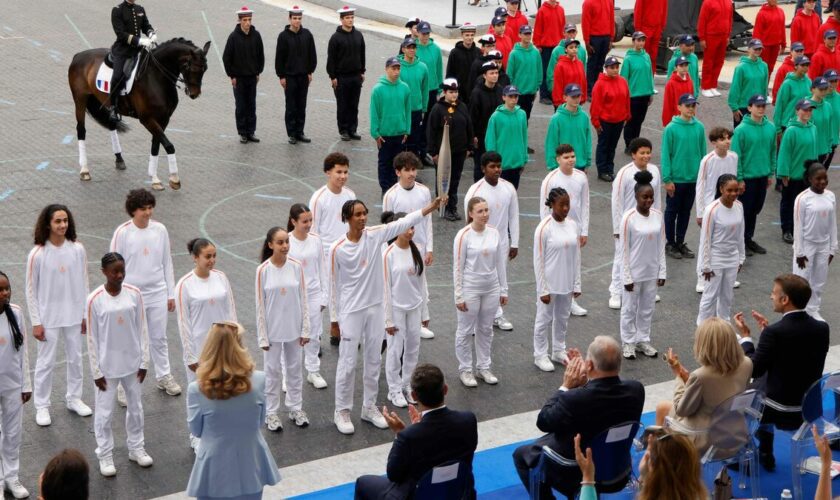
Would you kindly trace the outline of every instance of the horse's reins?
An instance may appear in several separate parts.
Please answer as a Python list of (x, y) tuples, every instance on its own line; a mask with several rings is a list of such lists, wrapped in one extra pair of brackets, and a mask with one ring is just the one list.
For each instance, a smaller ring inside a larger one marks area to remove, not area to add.
[(175, 74), (169, 70), (161, 63), (160, 63), (151, 50), (147, 51), (149, 56), (146, 61), (146, 65), (148, 64), (148, 60), (151, 60), (157, 69), (160, 70), (163, 75), (173, 83), (174, 83), (177, 89), (181, 89), (178, 83), (184, 83), (182, 84), (187, 85), (183, 77), (180, 73)]

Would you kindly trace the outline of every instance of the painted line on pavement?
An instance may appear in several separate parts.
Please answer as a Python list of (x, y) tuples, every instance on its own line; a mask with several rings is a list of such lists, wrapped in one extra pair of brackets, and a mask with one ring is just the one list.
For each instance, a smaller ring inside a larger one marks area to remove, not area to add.
[(0, 201), (4, 201), (15, 192), (15, 189), (8, 188), (4, 192), (0, 193)]
[(275, 200), (293, 200), (293, 198), (284, 196), (279, 196), (263, 194), (255, 194), (254, 196), (259, 198)]
[(94, 48), (92, 46), (81, 31), (68, 15), (69, 14), (65, 14), (65, 18), (68, 22), (73, 28), (84, 44), (88, 49)]
[(221, 67), (225, 66), (224, 65), (221, 54), (219, 50), (218, 45), (216, 42), (209, 24), (205, 11), (201, 10), (201, 14), (209, 36), (211, 43), (218, 58)]
[(36, 166), (36, 170), (41, 171), (45, 170), (48, 166), (50, 163), (49, 161), (45, 161), (40, 163)]
[(62, 140), (62, 144), (67, 145), (72, 143), (73, 137), (72, 135), (66, 135)]

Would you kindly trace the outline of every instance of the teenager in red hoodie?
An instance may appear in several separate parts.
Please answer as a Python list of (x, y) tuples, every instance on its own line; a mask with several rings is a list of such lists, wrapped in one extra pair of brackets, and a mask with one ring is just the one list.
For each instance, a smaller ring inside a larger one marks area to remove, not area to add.
[(840, 70), (840, 54), (836, 47), (838, 36), (838, 32), (832, 29), (824, 31), (823, 44), (821, 44), (811, 59), (811, 64), (808, 71), (808, 75), (811, 80), (818, 76), (822, 76), (828, 69)]
[(817, 38), (818, 44), (823, 38), (824, 32), (830, 29), (840, 32), (840, 2), (835, 2), (833, 5), (831, 15), (827, 17), (824, 23), (820, 27), (818, 31)]
[(513, 44), (506, 32), (506, 17), (497, 16), (493, 18), (491, 23), (494, 30), (494, 34), (496, 43), (496, 49), (502, 53), (502, 59), (501, 63), (503, 68), (506, 68), (507, 60), (513, 48)]
[(586, 72), (588, 93), (591, 94), (594, 85), (602, 71), (605, 60), (612, 47), (612, 43), (615, 33), (614, 0), (584, 0), (582, 7), (582, 28), (584, 41), (588, 54)]
[(598, 172), (598, 178), (607, 182), (613, 182), (615, 151), (625, 124), (631, 117), (630, 108), (630, 92), (628, 82), (619, 75), (620, 66), (619, 60), (612, 56), (608, 56), (605, 62), (604, 69), (593, 88), (590, 111), (591, 121), (598, 135), (598, 141), (596, 149), (596, 164)]
[(650, 57), (654, 75), (656, 72), (658, 50), (663, 30), (667, 20), (668, 0), (636, 0), (634, 11), (634, 29), (645, 33), (648, 38), (644, 48)]
[(811, 58), (818, 47), (820, 42), (817, 38), (821, 22), (819, 15), (815, 12), (816, 0), (809, 0), (803, 3), (803, 8), (797, 11), (791, 23), (790, 34), (791, 43), (796, 42), (801, 42), (804, 46), (804, 54)]
[(704, 0), (700, 10), (697, 28), (703, 54), (701, 85), (701, 94), (706, 97), (716, 97), (722, 95), (717, 91), (718, 80), (725, 58), (733, 20), (733, 7), (732, 0)]
[(679, 56), (675, 63), (675, 69), (666, 84), (662, 112), (662, 126), (665, 127), (671, 122), (673, 117), (679, 115), (678, 103), (680, 95), (687, 94), (693, 94), (694, 90), (694, 84), (688, 72), (689, 68), (689, 60), (683, 56)]
[(775, 75), (773, 83), (772, 94), (773, 103), (775, 102), (778, 92), (787, 74), (794, 70), (794, 65), (793, 60), (800, 56), (804, 55), (806, 49), (804, 43), (797, 41), (793, 41), (790, 48), (790, 53), (783, 61)]
[(778, 5), (778, 0), (767, 0), (767, 3), (761, 7), (756, 17), (753, 32), (753, 38), (760, 39), (764, 47), (760, 57), (768, 65), (768, 74), (772, 74), (779, 54), (785, 49), (786, 45), (785, 12)]
[(587, 97), (586, 76), (582, 63), (577, 56), (577, 52), (579, 45), (579, 41), (575, 40), (569, 40), (566, 44), (566, 55), (559, 57), (555, 66), (553, 80), (552, 99), (555, 109), (565, 102), (564, 90), (567, 84), (572, 83), (578, 84), (582, 88), (581, 104), (585, 102)]
[(512, 41), (514, 45), (520, 41), (519, 34), (519, 30), (521, 26), (529, 24), (528, 19), (520, 10), (520, 0), (507, 0), (506, 3), (507, 13), (508, 11), (507, 20), (506, 33)]
[(545, 77), (546, 71), (551, 58), (551, 53), (564, 37), (563, 29), (566, 23), (564, 8), (559, 5), (558, 0), (545, 0), (541, 5), (537, 13), (534, 25), (532, 43), (540, 50), (544, 76), (540, 88), (540, 102), (546, 104), (552, 103), (552, 89), (547, 89)]

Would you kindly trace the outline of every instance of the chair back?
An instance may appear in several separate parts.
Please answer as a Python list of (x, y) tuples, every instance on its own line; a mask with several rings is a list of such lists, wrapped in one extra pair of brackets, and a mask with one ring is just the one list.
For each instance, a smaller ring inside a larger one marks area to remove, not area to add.
[(593, 461), (595, 465), (596, 481), (598, 485), (608, 486), (623, 480), (632, 472), (632, 461), (630, 450), (641, 426), (640, 422), (629, 421), (613, 426), (597, 435), (585, 446), (592, 449)]
[(468, 497), (468, 493), (473, 488), (470, 480), (471, 472), (471, 464), (466, 460), (451, 460), (434, 467), (420, 478), (415, 488), (413, 496), (414, 500), (461, 500)]
[(826, 423), (838, 423), (838, 403), (840, 396), (840, 371), (836, 371), (824, 375), (810, 387), (803, 397), (802, 406), (802, 414), (804, 422), (820, 424), (819, 419)]
[(703, 463), (729, 459), (738, 455), (757, 430), (763, 413), (764, 405), (764, 394), (754, 388), (735, 395), (724, 401), (716, 407), (712, 414), (709, 427), (706, 433), (709, 445), (707, 451), (702, 459)]

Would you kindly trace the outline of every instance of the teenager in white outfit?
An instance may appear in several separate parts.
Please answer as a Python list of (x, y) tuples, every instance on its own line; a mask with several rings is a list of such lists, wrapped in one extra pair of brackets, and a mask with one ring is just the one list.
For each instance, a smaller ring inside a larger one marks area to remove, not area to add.
[[(485, 200), (489, 209), (489, 219), (487, 223), (498, 231), (501, 239), (502, 250), (506, 256), (502, 261), (499, 270), (506, 278), (507, 268), (507, 261), (515, 259), (518, 254), (519, 231), (519, 208), (517, 191), (513, 184), (501, 177), (502, 167), (502, 157), (494, 151), (488, 151), (481, 157), (481, 167), (484, 177), (472, 185), (468, 190), (464, 198), (465, 213), (468, 213), (469, 200), (475, 197), (479, 197)], [(510, 331), (514, 329), (512, 323), (504, 317), (502, 307), (498, 305), (492, 325), (504, 331)]]
[(282, 424), (279, 415), (281, 379), (285, 378), (285, 402), (289, 418), (297, 427), (306, 427), (309, 423), (308, 417), (302, 409), (303, 365), (303, 348), (309, 341), (310, 327), (307, 285), (303, 266), (298, 260), (288, 257), (290, 246), (290, 234), (282, 227), (273, 227), (268, 232), (262, 247), (261, 256), (262, 263), (257, 268), (255, 281), (257, 330), (259, 346), (264, 352), (264, 368), (266, 380), (266, 414), (265, 423), (269, 431), (282, 431)]
[[(570, 209), (568, 217), (576, 223), (580, 232), (579, 240), (581, 249), (587, 244), (590, 212), (590, 200), (588, 179), (585, 172), (575, 168), (576, 155), (572, 146), (568, 144), (561, 144), (556, 147), (555, 152), (558, 168), (549, 172), (543, 180), (541, 185), (539, 198), (542, 202), (547, 199), (549, 192), (556, 187), (561, 187), (566, 191), (570, 199)], [(587, 310), (577, 304), (573, 297), (571, 307), (571, 315), (578, 316), (583, 316), (587, 314)], [(551, 209), (541, 203), (540, 210), (540, 218), (544, 219), (551, 213)]]
[(86, 327), (84, 319), (85, 299), (89, 292), (86, 251), (83, 245), (76, 240), (76, 229), (72, 214), (65, 205), (52, 204), (44, 208), (38, 217), (34, 232), (34, 246), (27, 259), (26, 278), (26, 295), (33, 336), (37, 341), (37, 359), (35, 371), (34, 394), (37, 424), (44, 427), (51, 424), (50, 408), (51, 404), (52, 376), (59, 339), (63, 339), (66, 362), (66, 385), (65, 403), (68, 409), (84, 417), (92, 415), (92, 411), (81, 399), (83, 388), (82, 349)]
[(702, 220), (699, 255), (697, 263), (697, 271), (705, 281), (705, 287), (701, 298), (697, 320), (698, 327), (706, 318), (716, 316), (728, 321), (734, 292), (734, 283), (746, 257), (743, 235), (744, 231), (744, 216), (742, 204), (737, 199), (740, 189), (736, 176), (732, 174), (724, 174), (719, 177), (717, 184), (720, 196), (706, 207)]
[[(537, 292), (537, 307), (534, 330), (534, 350), (535, 366), (548, 373), (555, 370), (552, 360), (566, 366), (569, 360), (566, 350), (566, 335), (572, 300), (581, 294), (580, 265), (580, 236), (578, 224), (568, 216), (570, 209), (570, 197), (563, 188), (552, 188), (544, 203), (551, 208), (551, 214), (538, 224), (534, 236), (533, 263)], [(549, 359), (549, 332), (552, 332), (552, 353)]]
[[(468, 225), (456, 234), (453, 246), (454, 299), (457, 311), (457, 328), (455, 340), (456, 356), (459, 363), (460, 381), (467, 387), (477, 387), (476, 375), (490, 385), (498, 384), (498, 378), (490, 371), (493, 334), (493, 318), (499, 305), (505, 306), (508, 301), (508, 287), (503, 264), (509, 255), (503, 237), (497, 229), (488, 224), (490, 213), (488, 203), (481, 197), (468, 198), (466, 211)], [(473, 342), (475, 346), (475, 366), (473, 362)]]
[[(386, 365), (386, 378), (389, 388), (388, 398), (395, 406), (403, 408), (416, 403), (411, 397), (410, 380), (418, 361), (421, 335), (420, 322), (424, 301), (427, 296), (427, 288), (423, 254), (413, 240), (416, 233), (415, 227), (411, 227), (391, 241), (383, 254), (385, 327), (387, 344)], [(405, 217), (405, 213), (386, 212), (382, 213), (382, 222), (386, 224)]]
[(318, 234), (311, 231), (313, 220), (312, 213), (307, 205), (300, 203), (296, 203), (291, 207), (287, 225), (287, 231), (290, 235), (290, 245), (289, 256), (299, 262), (303, 267), (307, 290), (307, 299), (310, 337), (304, 348), (304, 366), (307, 372), (306, 380), (316, 388), (321, 389), (326, 388), (328, 384), (320, 373), (320, 351), (321, 347), (320, 338), (323, 328), (323, 317), (322, 312), (328, 304), (328, 279), (325, 255), (322, 249), (322, 242)]
[(650, 330), (655, 307), (655, 299), (657, 287), (664, 286), (666, 277), (665, 247), (666, 243), (663, 214), (652, 207), (654, 202), (654, 191), (651, 184), (653, 177), (649, 171), (643, 170), (635, 174), (636, 207), (627, 211), (622, 218), (620, 237), (622, 252), (622, 278), (624, 287), (621, 308), (620, 332), (622, 341), (622, 356), (627, 359), (636, 359), (636, 351), (650, 357), (657, 357), (658, 351), (650, 344)]
[(0, 272), (0, 420), (3, 428), (0, 437), (0, 496), (5, 491), (10, 492), (16, 499), (27, 498), (29, 493), (19, 480), (19, 459), (22, 440), (23, 405), (32, 398), (32, 388), (30, 376), (25, 318), (20, 307), (10, 303), (11, 295), (10, 281), (5, 273)]
[(806, 169), (806, 178), (809, 188), (798, 195), (794, 205), (794, 252), (793, 273), (803, 277), (810, 283), (812, 294), (806, 309), (809, 314), (819, 320), (824, 320), (819, 313), (823, 288), (827, 280), (828, 268), (838, 247), (835, 194), (827, 190), (828, 182), (827, 169), (817, 161), (813, 161)]
[[(421, 161), (414, 153), (406, 151), (398, 154), (394, 159), (394, 166), (398, 182), (383, 195), (382, 208), (383, 212), (402, 213), (409, 213), (422, 208), (431, 202), (432, 197), (429, 188), (416, 181), (417, 172), (421, 165)], [(420, 252), (425, 266), (431, 266), (434, 260), (433, 249), (433, 223), (432, 216), (428, 215), (422, 223), (415, 227), (414, 235), (412, 240)], [(430, 320), (428, 305), (429, 299), (428, 294), (424, 299), (421, 314), (421, 338), (428, 339), (434, 338), (434, 333), (428, 328)]]
[(124, 207), (132, 219), (116, 228), (109, 249), (125, 257), (126, 282), (138, 288), (142, 292), (149, 335), (151, 356), (157, 381), (157, 388), (172, 396), (181, 394), (181, 388), (175, 381), (171, 373), (167, 339), (167, 312), (175, 312), (175, 299), (174, 292), (175, 284), (169, 235), (165, 225), (152, 219), (156, 201), (154, 195), (146, 189), (135, 189), (128, 193)]
[(391, 223), (367, 228), (368, 210), (364, 203), (358, 200), (347, 201), (341, 209), (342, 221), (348, 223), (349, 229), (346, 235), (332, 245), (330, 252), (330, 300), (331, 334), (341, 338), (336, 373), (335, 408), (334, 421), (340, 433), (353, 434), (354, 428), (351, 417), (354, 396), (356, 363), (358, 355), (358, 345), (362, 343), (364, 372), (363, 379), (364, 390), (361, 419), (383, 429), (389, 427), (377, 407), (378, 383), (381, 360), (381, 349), (384, 335), (385, 317), (383, 304), (384, 274), (382, 263), (382, 247), (384, 243), (422, 222), (423, 218), (445, 202), (446, 198), (438, 197), (425, 207)]
[(98, 287), (88, 296), (86, 309), (88, 354), (92, 374), (96, 388), (94, 422), (94, 432), (97, 444), (96, 453), (99, 460), (99, 472), (106, 477), (117, 475), (113, 459), (114, 439), (111, 425), (115, 408), (116, 387), (120, 385), (124, 388), (127, 402), (126, 421), (127, 447), (129, 451), (129, 459), (142, 467), (150, 467), (154, 462), (144, 448), (144, 416), (141, 398), (141, 385), (145, 379), (149, 362), (149, 338), (142, 292), (134, 286), (123, 283), (126, 273), (126, 263), (121, 254), (112, 252), (105, 255), (101, 261), (101, 268), (107, 283)]
[[(620, 309), (622, 292), (624, 288), (621, 274), (622, 250), (620, 243), (620, 231), (623, 214), (637, 206), (635, 191), (636, 181), (634, 175), (640, 171), (648, 171), (652, 175), (651, 186), (654, 191), (654, 200), (652, 208), (662, 211), (661, 190), (661, 175), (658, 167), (650, 162), (652, 151), (652, 142), (645, 138), (639, 137), (632, 140), (629, 146), (630, 153), (633, 161), (624, 166), (618, 171), (612, 184), (611, 206), (613, 234), (615, 246), (614, 259), (612, 269), (612, 279), (609, 289), (610, 297), (608, 305), (610, 309)], [(660, 300), (656, 295), (656, 301)]]

